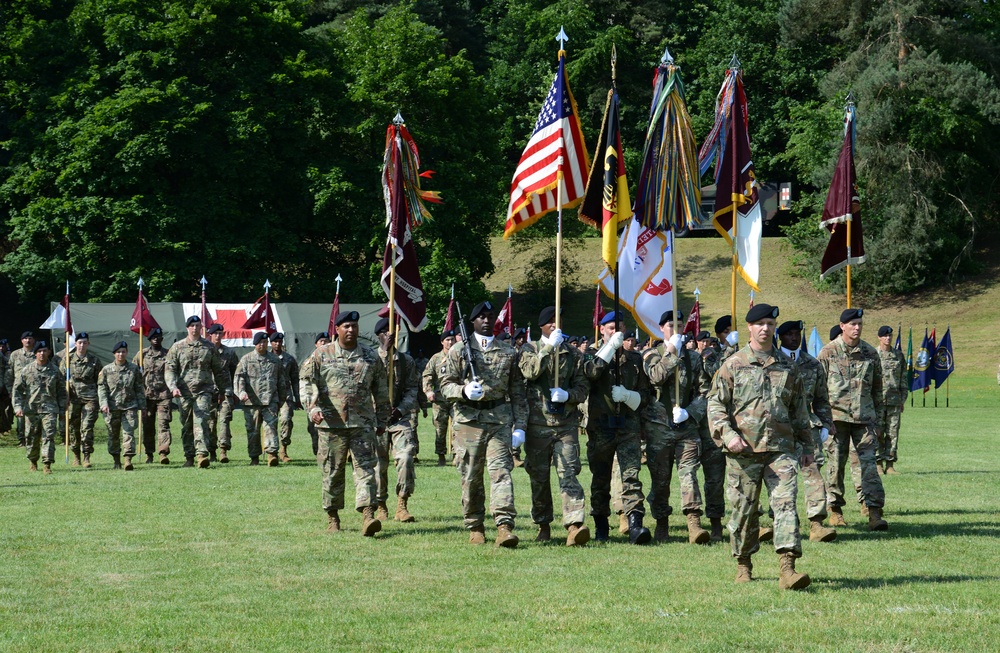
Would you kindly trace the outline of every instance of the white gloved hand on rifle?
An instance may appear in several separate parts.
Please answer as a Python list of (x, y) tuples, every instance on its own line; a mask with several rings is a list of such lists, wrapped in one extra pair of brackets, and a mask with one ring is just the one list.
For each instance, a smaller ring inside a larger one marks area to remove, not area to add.
[(471, 381), (464, 386), (463, 391), (464, 395), (469, 399), (473, 401), (480, 401), (484, 395), (482, 384), (478, 381)]

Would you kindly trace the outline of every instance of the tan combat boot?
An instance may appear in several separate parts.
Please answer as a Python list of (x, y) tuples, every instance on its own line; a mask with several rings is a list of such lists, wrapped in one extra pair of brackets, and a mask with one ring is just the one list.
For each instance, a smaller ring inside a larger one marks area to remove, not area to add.
[(807, 574), (796, 572), (795, 567), (795, 556), (791, 553), (781, 553), (779, 564), (780, 569), (779, 584), (779, 589), (787, 589), (798, 590), (803, 589), (809, 585), (811, 581)]
[(723, 541), (723, 528), (721, 522), (721, 518), (710, 518), (711, 526), (711, 533), (710, 537), (712, 542), (719, 542)]
[(516, 548), (519, 542), (519, 538), (512, 532), (512, 527), (508, 524), (504, 523), (497, 526), (497, 537), (495, 543), (497, 547), (508, 548)]
[(747, 583), (753, 581), (752, 572), (752, 564), (750, 556), (737, 558), (737, 574), (735, 580), (736, 583)]
[(86, 468), (90, 468), (91, 467), (90, 454), (88, 453), (84, 453), (82, 457), (82, 467)]
[(619, 530), (620, 534), (628, 534), (629, 530), (628, 522), (627, 517), (624, 512), (620, 513), (619, 514), (620, 519), (619, 524)]
[(50, 462), (46, 462), (44, 463), (43, 464), (43, 473), (47, 475), (51, 474), (52, 473), (51, 468), (51, 464)]
[(841, 507), (837, 506), (828, 506), (829, 516), (829, 523), (831, 527), (845, 527), (848, 525), (844, 518)]
[(395, 520), (400, 522), (407, 523), (416, 521), (412, 514), (408, 512), (407, 497), (399, 496), (398, 499), (398, 503), (395, 515)]
[(689, 534), (689, 543), (694, 544), (705, 544), (709, 543), (711, 538), (709, 532), (703, 529), (700, 523), (700, 515), (692, 513), (687, 515), (687, 522)]
[(223, 464), (226, 464), (230, 462), (228, 455), (227, 450), (224, 449), (220, 451), (218, 461)]
[(132, 456), (125, 455), (124, 460), (124, 467), (125, 471), (134, 471), (134, 466), (132, 462)]
[(539, 523), (538, 526), (539, 530), (537, 535), (535, 539), (536, 542), (547, 542), (551, 540), (551, 533), (550, 524), (546, 523)]
[(758, 541), (761, 542), (767, 542), (773, 540), (774, 533), (773, 528), (761, 527), (759, 528)]
[(277, 455), (273, 453), (267, 453), (267, 466), (271, 467), (275, 467), (279, 466), (279, 459)]
[(654, 540), (658, 542), (667, 542), (669, 538), (668, 517), (663, 517), (665, 518), (656, 520), (656, 524), (653, 536)]
[(286, 445), (280, 445), (278, 457), (281, 462), (291, 462), (292, 459), (287, 455), (287, 449)]
[(328, 523), (327, 532), (330, 533), (339, 532), (341, 529), (341, 525), (339, 515), (337, 510), (328, 510)]
[(159, 461), (161, 465), (169, 465), (170, 463), (169, 459), (167, 454), (161, 453), (159, 455)]
[(117, 470), (122, 469), (122, 467), (120, 455), (113, 455), (113, 469)]
[(33, 472), (37, 472), (38, 470), (37, 462), (35, 461), (28, 461), (30, 462), (29, 471)]
[(363, 509), (363, 517), (362, 534), (366, 537), (371, 537), (381, 530), (381, 522), (375, 515), (375, 510), (373, 506), (368, 506)]
[(868, 504), (862, 503), (860, 505), (860, 511), (863, 517), (867, 518), (868, 516), (869, 518), (869, 509), (867, 505)]
[(471, 545), (478, 545), (485, 544), (485, 530), (482, 524), (470, 529), (470, 536), (469, 540)]
[(900, 473), (894, 468), (894, 463), (888, 460), (885, 464), (885, 475), (895, 475)]
[(592, 538), (588, 527), (583, 524), (576, 523), (578, 524), (570, 524), (568, 528), (568, 533), (566, 543), (567, 546), (583, 546)]
[(888, 530), (889, 526), (886, 520), (883, 519), (882, 514), (882, 509), (875, 507), (869, 507), (868, 528), (871, 531), (884, 531)]
[(810, 530), (809, 539), (813, 542), (830, 542), (835, 540), (837, 534), (835, 529), (829, 528), (823, 526), (821, 517), (810, 518)]
[(197, 466), (200, 468), (206, 469), (210, 467), (210, 460), (209, 456), (199, 455), (195, 457), (197, 461)]
[(375, 518), (381, 521), (388, 521), (388, 514), (386, 502), (382, 501), (377, 503), (377, 509), (375, 514)]
[(77, 467), (81, 466), (81, 457), (79, 452), (74, 452), (74, 459), (71, 464), (71, 467)]

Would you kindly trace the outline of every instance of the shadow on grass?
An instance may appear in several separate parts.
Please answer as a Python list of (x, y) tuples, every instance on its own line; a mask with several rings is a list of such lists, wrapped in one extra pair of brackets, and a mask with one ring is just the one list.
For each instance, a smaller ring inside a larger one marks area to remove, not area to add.
[(889, 531), (879, 532), (868, 531), (865, 525), (860, 521), (847, 528), (840, 528), (837, 532), (837, 542), (858, 541), (930, 538), (958, 536), (965, 537), (987, 537), (996, 538), (1000, 537), (1000, 526), (995, 522), (982, 521), (961, 523), (945, 525), (931, 524), (913, 524), (898, 519), (894, 520), (889, 516), (890, 526)]
[(818, 579), (825, 585), (830, 586), (834, 589), (873, 589), (919, 583), (926, 584), (958, 583), (973, 582), (995, 582), (1000, 581), (1000, 576), (975, 576), (962, 574), (953, 576), (931, 575), (912, 575), (883, 578), (828, 578)]
[(1000, 475), (1000, 470), (942, 470), (938, 471), (923, 471), (907, 472), (906, 475), (915, 475), (919, 476), (928, 475), (956, 475), (973, 474), (996, 475)]

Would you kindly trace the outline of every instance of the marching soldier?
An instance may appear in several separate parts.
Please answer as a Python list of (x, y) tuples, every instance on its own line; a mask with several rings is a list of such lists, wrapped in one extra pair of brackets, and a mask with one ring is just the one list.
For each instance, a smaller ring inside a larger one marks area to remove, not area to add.
[(55, 444), (60, 416), (66, 408), (67, 397), (64, 380), (65, 376), (50, 360), (51, 350), (45, 340), (34, 342), (34, 361), (21, 367), (16, 378), (13, 395), (13, 405), (16, 416), (25, 420), (25, 442), (27, 457), (30, 462), (30, 471), (37, 471), (37, 462), (41, 456), (45, 474), (51, 474), (51, 464), (54, 459)]
[(138, 411), (145, 408), (146, 402), (141, 371), (135, 364), (128, 362), (128, 350), (126, 341), (120, 341), (113, 348), (114, 361), (100, 370), (98, 381), (98, 390), (100, 409), (105, 416), (108, 427), (108, 450), (114, 461), (114, 469), (122, 469), (121, 457), (124, 453), (124, 470), (129, 471), (134, 469), (132, 460), (136, 452), (136, 445), (134, 434), (138, 425)]
[(182, 431), (182, 442), (186, 460), (184, 467), (194, 467), (197, 454), (197, 463), (200, 468), (210, 468), (209, 445), (209, 415), (216, 390), (230, 396), (233, 392), (229, 376), (219, 355), (210, 342), (201, 337), (202, 321), (196, 314), (186, 319), (187, 337), (174, 343), (168, 351), (165, 364), (165, 382), (172, 395), (180, 400), (180, 419)]
[(452, 329), (443, 331), (440, 335), (442, 350), (432, 355), (422, 375), (422, 383), (425, 396), (432, 404), (432, 420), (435, 432), (435, 452), (438, 457), (438, 466), (445, 466), (448, 452), (448, 432), (451, 409), (450, 402), (446, 401), (440, 389), (441, 379), (445, 371), (448, 352), (455, 343), (455, 333)]
[(252, 466), (259, 465), (261, 453), (261, 427), (263, 426), (268, 466), (275, 467), (279, 465), (279, 440), (277, 426), (279, 405), (285, 401), (288, 395), (287, 378), (283, 366), (277, 356), (268, 350), (267, 333), (257, 332), (253, 339), (254, 350), (243, 356), (237, 365), (235, 376), (235, 393), (243, 405), (247, 436), (248, 452)]
[[(485, 544), (485, 490), (483, 482), (484, 469), (489, 472), (491, 487), (490, 507), (497, 529), (496, 546), (514, 549), (519, 541), (513, 530), (516, 515), (511, 474), (514, 464), (511, 448), (523, 443), (528, 412), (523, 379), (517, 364), (517, 354), (513, 347), (493, 337), (494, 312), (491, 302), (482, 302), (474, 307), (469, 315), (473, 328), (469, 342), (463, 342), (451, 348), (448, 354), (446, 370), (441, 379), (441, 391), (445, 398), (453, 401), (453, 442), (456, 455), (456, 464), (461, 477), (464, 526), (470, 530), (470, 544)], [(474, 365), (471, 370), (465, 355), (469, 355)]]
[[(725, 504), (724, 493), (726, 469), (725, 455), (711, 437), (708, 417), (698, 425), (700, 445), (700, 460), (704, 481), (705, 513), (711, 523), (711, 542), (721, 542), (723, 538), (722, 519), (725, 513)], [(702, 330), (696, 337), (699, 354), (702, 360), (702, 373), (706, 384), (710, 388), (712, 379), (721, 362), (719, 353), (713, 345), (713, 339), (708, 331)]]
[(284, 333), (277, 332), (270, 335), (272, 353), (276, 355), (281, 362), (288, 380), (289, 394), (285, 401), (281, 404), (278, 419), (278, 425), (280, 444), (278, 456), (281, 462), (291, 462), (287, 450), (290, 445), (293, 426), (293, 413), (296, 408), (302, 408), (299, 398), (299, 367), (295, 358), (283, 349)]
[[(542, 334), (538, 344), (526, 344), (521, 351), (519, 367), (526, 381), (529, 412), (525, 445), (525, 467), (531, 483), (532, 503), (531, 518), (540, 527), (536, 541), (545, 542), (551, 539), (551, 523), (554, 519), (550, 480), (551, 466), (555, 464), (562, 500), (563, 524), (567, 529), (566, 546), (582, 546), (590, 540), (590, 532), (585, 523), (585, 493), (577, 478), (581, 470), (578, 430), (580, 417), (578, 407), (589, 395), (589, 385), (583, 373), (581, 356), (563, 341), (562, 333), (555, 325), (555, 307), (550, 306), (539, 312), (538, 323)], [(558, 368), (558, 382), (554, 379)]]
[(879, 443), (877, 461), (881, 461), (885, 474), (897, 474), (894, 465), (896, 461), (901, 417), (909, 391), (909, 381), (905, 356), (892, 346), (893, 329), (889, 326), (881, 326), (878, 331), (879, 343), (878, 352), (881, 364), (883, 381), (883, 412), (881, 418)]
[(375, 478), (375, 438), (384, 432), (390, 412), (386, 371), (378, 354), (370, 348), (358, 342), (358, 311), (341, 312), (335, 319), (337, 337), (335, 341), (316, 350), (303, 365), (300, 376), (300, 396), (305, 402), (309, 417), (319, 430), (319, 451), (317, 461), (323, 475), (323, 506), (329, 518), (328, 532), (339, 532), (341, 526), (339, 511), (344, 508), (345, 472), (349, 452), (353, 460), (356, 510), (363, 514), (362, 534), (369, 538), (381, 530), (381, 523), (375, 515), (377, 485)]
[(9, 348), (7, 344), (7, 339), (0, 339), (0, 433), (7, 433), (13, 425), (14, 421), (12, 402), (12, 397), (14, 377), (12, 363), (9, 357)]
[[(416, 452), (416, 431), (413, 425), (413, 415), (418, 402), (417, 367), (412, 357), (393, 348), (393, 386), (390, 393), (390, 414), (387, 429), (376, 437), (377, 475), (377, 518), (381, 521), (387, 520), (388, 472), (390, 449), (394, 457), (397, 474), (395, 493), (397, 497), (396, 520), (402, 522), (414, 522), (414, 517), (408, 512), (408, 500), (415, 488), (415, 474), (414, 459)], [(389, 318), (382, 318), (376, 323), (375, 334), (380, 344), (378, 352), (381, 361), (388, 371), (389, 363), (388, 350), (395, 336), (389, 329)]]
[[(235, 396), (217, 392), (213, 402), (209, 420), (210, 426), (210, 441), (209, 445), (210, 461), (224, 463), (229, 463), (228, 453), (232, 445), (231, 424), (235, 407)], [(224, 327), (216, 321), (207, 331), (210, 341), (221, 359), (232, 384), (237, 366), (240, 360), (235, 350), (223, 344)], [(221, 451), (217, 459), (217, 450)]]
[(145, 463), (153, 463), (153, 452), (158, 451), (161, 464), (169, 464), (169, 455), (172, 438), (170, 427), (172, 415), (172, 404), (171, 393), (165, 382), (165, 370), (167, 351), (162, 345), (163, 339), (163, 330), (158, 327), (152, 329), (148, 335), (150, 346), (134, 356), (133, 361), (142, 371), (145, 394), (145, 406), (141, 414), (143, 433), (143, 445), (146, 456)]
[(74, 348), (60, 365), (60, 369), (64, 375), (68, 365), (70, 378), (70, 415), (69, 420), (70, 442), (74, 455), (73, 466), (80, 466), (82, 453), (82, 467), (87, 468), (91, 467), (90, 457), (94, 449), (94, 429), (99, 411), (98, 378), (103, 365), (95, 355), (89, 352), (89, 335), (85, 332), (80, 332), (77, 336)]
[[(36, 342), (32, 331), (26, 331), (22, 333), (21, 339), (22, 347), (12, 352), (9, 358), (15, 382), (18, 373), (25, 365), (36, 360), (34, 349)], [(25, 446), (26, 442), (25, 417), (15, 415), (16, 433), (20, 446)]]
[(724, 361), (714, 378), (708, 400), (708, 411), (713, 437), (727, 455), (727, 491), (732, 510), (729, 527), (733, 556), (737, 558), (737, 583), (753, 580), (751, 556), (759, 550), (759, 529), (758, 504), (762, 485), (767, 487), (774, 516), (774, 546), (780, 557), (779, 588), (784, 589), (803, 589), (811, 583), (809, 576), (795, 571), (795, 559), (802, 555), (796, 506), (798, 451), (802, 465), (813, 464), (813, 443), (808, 412), (798, 370), (792, 361), (774, 349), (772, 342), (779, 309), (766, 304), (757, 304), (745, 315), (749, 333), (748, 344)]
[[(307, 431), (310, 435), (312, 443), (312, 449), (315, 457), (318, 453), (318, 443), (319, 433), (315, 424), (309, 419), (307, 419)], [(321, 332), (316, 337), (314, 341), (314, 350), (331, 343), (331, 338), (329, 332)], [(302, 366), (305, 367), (305, 361)]]

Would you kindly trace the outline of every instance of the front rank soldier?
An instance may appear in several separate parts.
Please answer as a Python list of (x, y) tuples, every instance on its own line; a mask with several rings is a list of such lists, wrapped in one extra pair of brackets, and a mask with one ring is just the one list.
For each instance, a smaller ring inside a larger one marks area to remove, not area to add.
[(909, 391), (909, 382), (906, 360), (902, 352), (892, 347), (893, 329), (889, 326), (881, 326), (878, 330), (879, 342), (878, 352), (882, 368), (883, 386), (883, 410), (880, 426), (880, 434), (877, 461), (882, 463), (885, 474), (898, 474), (894, 467), (896, 461), (901, 417)]
[(296, 408), (301, 409), (302, 405), (299, 399), (299, 367), (296, 359), (283, 348), (284, 340), (284, 333), (277, 332), (270, 335), (270, 339), (272, 351), (281, 361), (288, 381), (289, 391), (287, 399), (281, 404), (278, 420), (278, 425), (280, 444), (278, 456), (282, 463), (292, 461), (287, 452), (290, 445), (293, 426), (293, 413)]
[(131, 472), (134, 468), (132, 460), (136, 452), (135, 432), (138, 426), (138, 411), (145, 408), (146, 403), (142, 375), (137, 365), (129, 362), (127, 357), (128, 351), (126, 341), (119, 341), (113, 348), (114, 360), (99, 372), (98, 389), (100, 408), (107, 421), (108, 429), (108, 451), (114, 462), (114, 469), (122, 469), (121, 456), (124, 455), (124, 469)]
[(267, 350), (268, 342), (266, 332), (257, 332), (253, 339), (254, 350), (243, 356), (237, 366), (235, 376), (235, 393), (242, 403), (246, 427), (248, 451), (251, 466), (259, 465), (261, 453), (261, 427), (263, 426), (268, 466), (275, 467), (279, 465), (279, 440), (277, 426), (279, 405), (284, 402), (288, 394), (287, 377), (277, 356)]
[[(213, 402), (209, 420), (210, 424), (210, 441), (209, 446), (210, 460), (225, 463), (229, 463), (228, 452), (232, 446), (231, 424), (235, 407), (235, 395), (217, 392)], [(223, 344), (224, 327), (216, 321), (207, 331), (209, 340), (221, 359), (232, 384), (237, 366), (240, 359), (235, 350)], [(221, 452), (217, 458), (217, 450)]]
[(582, 370), (582, 356), (565, 342), (555, 323), (555, 308), (550, 306), (540, 312), (538, 322), (542, 335), (537, 345), (527, 343), (521, 351), (519, 367), (526, 381), (529, 413), (525, 445), (525, 467), (531, 483), (532, 503), (531, 516), (539, 531), (536, 541), (545, 542), (551, 539), (551, 523), (554, 518), (550, 482), (551, 466), (555, 464), (562, 500), (563, 525), (567, 528), (566, 546), (582, 546), (590, 540), (590, 531), (585, 525), (585, 493), (577, 478), (581, 470), (578, 430), (580, 417), (578, 407), (589, 395), (589, 385)]
[(158, 451), (161, 464), (169, 464), (169, 455), (172, 438), (170, 427), (172, 415), (172, 404), (171, 393), (165, 382), (165, 370), (167, 351), (162, 345), (163, 339), (163, 330), (157, 326), (151, 330), (148, 335), (150, 346), (135, 355), (132, 362), (142, 370), (146, 402), (141, 414), (143, 438), (143, 445), (146, 456), (145, 463), (153, 463), (153, 452)]
[(349, 453), (353, 460), (356, 510), (363, 514), (362, 535), (371, 537), (381, 530), (381, 523), (375, 516), (376, 492), (375, 467), (376, 463), (375, 446), (376, 437), (384, 432), (390, 414), (387, 375), (378, 353), (358, 341), (358, 311), (340, 313), (335, 319), (337, 337), (335, 341), (314, 351), (302, 367), (300, 375), (300, 396), (304, 400), (310, 420), (317, 425), (319, 433), (319, 450), (317, 461), (323, 476), (323, 506), (329, 518), (328, 532), (339, 532), (341, 527), (339, 512), (344, 507), (345, 473)]
[(432, 404), (432, 420), (435, 432), (435, 452), (438, 457), (437, 466), (443, 466), (447, 464), (445, 456), (449, 454), (448, 447), (448, 431), (450, 419), (451, 407), (450, 402), (446, 401), (440, 389), (441, 379), (445, 371), (448, 352), (455, 343), (455, 334), (454, 329), (442, 331), (440, 335), (442, 350), (432, 355), (422, 375), (422, 382), (424, 394)]
[(25, 420), (26, 438), (25, 442), (27, 457), (30, 462), (30, 471), (37, 471), (37, 462), (41, 456), (45, 474), (50, 474), (55, 451), (55, 439), (58, 431), (59, 419), (66, 407), (65, 375), (50, 361), (51, 350), (45, 340), (34, 342), (34, 360), (20, 368), (14, 384), (13, 405), (16, 416)]
[[(15, 382), (18, 373), (26, 364), (34, 362), (36, 359), (34, 349), (36, 342), (32, 331), (26, 331), (22, 333), (21, 339), (22, 347), (12, 352), (9, 358)], [(25, 446), (26, 442), (25, 417), (15, 415), (16, 433), (20, 446)]]
[(98, 378), (103, 365), (95, 355), (89, 352), (89, 335), (85, 332), (80, 332), (77, 336), (74, 348), (60, 365), (60, 369), (65, 375), (68, 364), (70, 379), (70, 415), (69, 420), (70, 442), (74, 455), (73, 466), (80, 466), (82, 453), (82, 466), (88, 469), (91, 465), (90, 457), (94, 449), (94, 429), (99, 411)]
[[(412, 423), (414, 410), (417, 405), (417, 370), (415, 361), (407, 354), (393, 348), (393, 375), (390, 399), (391, 411), (386, 431), (376, 437), (377, 473), (377, 517), (381, 522), (388, 519), (387, 507), (389, 452), (392, 451), (397, 473), (395, 492), (397, 497), (396, 520), (402, 522), (414, 522), (414, 517), (408, 512), (408, 500), (415, 488), (415, 469), (414, 465), (416, 432)], [(380, 344), (378, 354), (388, 373), (389, 365), (388, 349), (395, 339), (395, 334), (390, 332), (388, 318), (381, 318), (375, 325), (375, 334)]]
[[(307, 431), (310, 435), (312, 443), (312, 449), (315, 457), (318, 453), (318, 449), (319, 433), (315, 424), (309, 419), (307, 419)], [(314, 350), (326, 345), (331, 342), (330, 332), (321, 332), (316, 337), (314, 341)], [(306, 365), (304, 361), (303, 367)]]
[[(513, 530), (516, 515), (511, 474), (514, 464), (510, 448), (523, 444), (528, 413), (524, 383), (517, 361), (517, 351), (493, 336), (494, 312), (491, 302), (482, 302), (474, 307), (469, 315), (473, 328), (469, 342), (463, 342), (451, 348), (448, 354), (446, 370), (441, 380), (441, 391), (445, 398), (453, 401), (453, 438), (457, 467), (461, 477), (464, 526), (470, 530), (470, 544), (485, 544), (485, 506), (484, 469), (489, 473), (491, 488), (490, 509), (497, 527), (496, 546), (514, 549), (519, 541)], [(465, 357), (466, 351), (474, 363), (471, 370)]]

